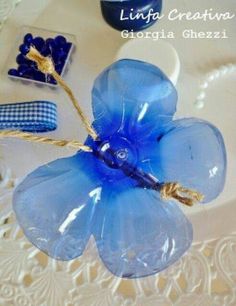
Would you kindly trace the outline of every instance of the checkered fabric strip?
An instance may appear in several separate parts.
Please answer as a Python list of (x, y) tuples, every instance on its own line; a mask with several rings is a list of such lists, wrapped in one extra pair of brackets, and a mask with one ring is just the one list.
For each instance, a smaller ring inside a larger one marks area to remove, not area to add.
[(34, 101), (30, 102), (26, 102), (7, 104), (0, 105), (0, 129), (15, 129), (23, 131), (34, 132), (45, 132), (55, 130), (57, 127), (57, 106), (53, 102), (45, 101)]

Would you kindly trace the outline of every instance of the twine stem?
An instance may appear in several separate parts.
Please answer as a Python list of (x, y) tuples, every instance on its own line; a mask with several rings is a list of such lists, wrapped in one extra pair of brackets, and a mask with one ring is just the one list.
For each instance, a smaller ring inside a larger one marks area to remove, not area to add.
[(187, 206), (193, 206), (195, 203), (203, 201), (204, 197), (201, 193), (195, 190), (189, 189), (184, 187), (178, 183), (174, 182), (164, 183), (160, 191), (161, 197), (165, 200), (172, 199), (170, 198), (174, 199)]
[(84, 114), (79, 104), (72, 91), (66, 83), (61, 77), (55, 70), (54, 64), (51, 58), (42, 56), (35, 48), (31, 46), (29, 51), (26, 55), (27, 58), (33, 61), (37, 64), (39, 70), (45, 74), (49, 74), (53, 76), (54, 78), (65, 91), (69, 97), (72, 102), (72, 103), (80, 117), (86, 129), (89, 134), (94, 140), (98, 139), (98, 136), (96, 132), (92, 127), (87, 118)]
[(48, 144), (53, 145), (60, 147), (68, 147), (82, 150), (86, 152), (91, 152), (92, 150), (91, 148), (77, 141), (73, 140), (59, 140), (45, 137), (37, 136), (36, 135), (15, 130), (3, 130), (5, 131), (0, 131), (0, 138), (16, 138), (24, 140), (31, 142)]

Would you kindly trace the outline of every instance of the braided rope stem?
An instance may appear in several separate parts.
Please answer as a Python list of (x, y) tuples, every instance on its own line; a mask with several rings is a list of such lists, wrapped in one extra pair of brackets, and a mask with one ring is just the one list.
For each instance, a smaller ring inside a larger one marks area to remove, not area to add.
[(61, 77), (55, 70), (54, 64), (51, 58), (42, 56), (35, 48), (31, 47), (30, 46), (30, 50), (26, 55), (27, 58), (33, 61), (37, 64), (39, 70), (45, 74), (49, 74), (53, 76), (54, 78), (65, 91), (69, 97), (72, 103), (80, 117), (86, 129), (89, 134), (94, 140), (98, 139), (98, 136), (96, 132), (92, 127), (87, 118), (84, 114), (79, 104), (72, 91), (69, 87)]
[(182, 186), (178, 183), (174, 182), (170, 182), (163, 184), (163, 185), (160, 191), (161, 197), (165, 200), (172, 199), (170, 198), (174, 199), (187, 206), (193, 206), (195, 203), (203, 201), (204, 197), (201, 193), (195, 190), (189, 189)]
[(75, 140), (59, 140), (45, 137), (37, 136), (36, 135), (15, 130), (3, 130), (5, 131), (0, 131), (0, 138), (15, 138), (25, 140), (31, 142), (48, 144), (53, 145), (60, 147), (68, 147), (82, 150), (86, 152), (91, 152), (92, 150), (91, 148)]

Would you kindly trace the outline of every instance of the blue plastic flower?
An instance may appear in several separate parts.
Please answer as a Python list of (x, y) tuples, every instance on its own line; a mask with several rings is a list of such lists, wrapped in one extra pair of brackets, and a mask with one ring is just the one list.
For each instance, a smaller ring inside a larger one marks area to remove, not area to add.
[(39, 168), (25, 178), (15, 191), (13, 203), (15, 212), (19, 222), (29, 240), (48, 255), (60, 260), (68, 260), (81, 256), (92, 234), (95, 238), (100, 257), (107, 268), (114, 274), (121, 277), (132, 278), (151, 275), (164, 269), (179, 259), (192, 244), (192, 226), (175, 201), (163, 201), (152, 182), (179, 182), (184, 186), (198, 190), (205, 196), (204, 202), (209, 202), (218, 196), (224, 187), (226, 167), (226, 155), (224, 143), (220, 132), (212, 125), (202, 120), (192, 118), (180, 120), (172, 120), (176, 110), (177, 94), (172, 84), (159, 68), (143, 62), (131, 60), (123, 60), (115, 63), (102, 72), (95, 82), (92, 94), (93, 99), (94, 127), (99, 135), (99, 141), (94, 141), (89, 137), (85, 142), (93, 148), (92, 153), (79, 152), (73, 157), (57, 160)]

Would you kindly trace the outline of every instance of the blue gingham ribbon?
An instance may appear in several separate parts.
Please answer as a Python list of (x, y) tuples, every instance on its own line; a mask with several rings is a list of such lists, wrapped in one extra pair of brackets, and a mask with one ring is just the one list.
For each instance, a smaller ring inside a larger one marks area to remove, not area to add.
[(31, 102), (14, 103), (8, 104), (4, 104), (0, 105), (0, 129), (4, 129), (19, 130), (29, 132), (45, 132), (55, 130), (57, 127), (57, 107), (54, 103), (47, 101), (33, 101)]

